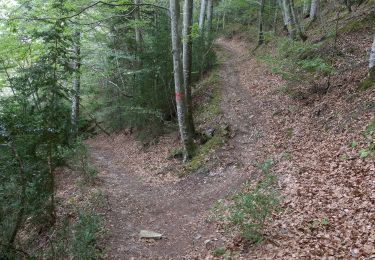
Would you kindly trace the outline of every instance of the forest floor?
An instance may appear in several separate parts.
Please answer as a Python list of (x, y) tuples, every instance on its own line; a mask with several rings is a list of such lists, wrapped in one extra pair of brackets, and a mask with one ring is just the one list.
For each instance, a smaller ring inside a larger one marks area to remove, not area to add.
[[(212, 249), (222, 247), (238, 252), (237, 259), (284, 259), (319, 258), (332, 256), (345, 258), (375, 255), (374, 210), (375, 202), (374, 161), (370, 158), (360, 158), (357, 150), (368, 144), (361, 134), (373, 118), (375, 107), (374, 89), (366, 92), (356, 92), (354, 88), (348, 89), (337, 98), (339, 89), (334, 88), (324, 97), (313, 95), (309, 98), (297, 101), (281, 91), (285, 83), (280, 76), (273, 74), (248, 51), (252, 48), (239, 37), (230, 40), (221, 38), (216, 41), (218, 54), (223, 61), (218, 68), (220, 83), (222, 116), (217, 120), (229, 125), (231, 133), (228, 141), (215, 152), (215, 162), (207, 171), (198, 171), (182, 178), (175, 174), (181, 170), (181, 163), (176, 159), (167, 159), (174, 147), (178, 146), (178, 136), (174, 133), (161, 137), (157, 143), (146, 148), (131, 135), (120, 132), (109, 137), (102, 135), (86, 141), (90, 148), (92, 160), (98, 171), (101, 189), (107, 194), (108, 208), (105, 214), (107, 234), (105, 238), (106, 249), (104, 259), (212, 259)], [(269, 239), (260, 246), (251, 247), (224, 232), (220, 227), (220, 223), (209, 221), (213, 203), (240, 189), (245, 182), (255, 181), (259, 175), (258, 165), (271, 156), (275, 164), (273, 170), (278, 178), (278, 188), (284, 196), (283, 211), (273, 217), (273, 221), (264, 228)], [(161, 240), (139, 239), (140, 230), (149, 230), (164, 234)], [(356, 141), (357, 147), (350, 147), (351, 141)]]

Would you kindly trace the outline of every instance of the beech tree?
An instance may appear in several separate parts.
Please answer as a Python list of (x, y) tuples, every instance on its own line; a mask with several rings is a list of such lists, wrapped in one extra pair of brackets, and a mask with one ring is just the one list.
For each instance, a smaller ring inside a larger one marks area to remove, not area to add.
[(318, 8), (318, 4), (319, 0), (311, 0), (310, 13), (310, 17), (311, 21), (315, 21), (317, 17)]
[(189, 134), (193, 136), (195, 135), (195, 130), (192, 107), (191, 86), (191, 80), (192, 58), (192, 30), (193, 8), (193, 0), (184, 0), (183, 13), (183, 79), (184, 85), (186, 106), (187, 116), (187, 126), (189, 129)]
[(374, 38), (370, 54), (369, 71), (369, 78), (373, 81), (375, 81), (375, 35)]
[(211, 36), (213, 13), (213, 0), (207, 0), (207, 20), (206, 37), (206, 46), (210, 42)]
[(303, 3), (303, 16), (304, 18), (308, 18), (310, 14), (310, 12), (311, 0), (304, 0)]
[(71, 111), (72, 131), (73, 137), (77, 136), (78, 130), (78, 125), (80, 110), (80, 93), (81, 77), (80, 73), (82, 72), (80, 71), (81, 65), (81, 44), (80, 42), (81, 34), (78, 30), (74, 35), (73, 42), (73, 54), (74, 58), (73, 63), (74, 76), (72, 86), (72, 107)]
[(260, 2), (259, 15), (258, 20), (259, 18), (258, 25), (258, 46), (263, 44), (264, 42), (263, 24), (263, 17), (265, 6), (265, 0), (261, 0)]
[(282, 0), (283, 8), (284, 16), (285, 14), (285, 19), (288, 31), (290, 38), (295, 39), (296, 33), (296, 28), (295, 21), (293, 18), (291, 11), (291, 5), (290, 0)]
[(189, 134), (189, 130), (186, 123), (187, 119), (186, 98), (185, 100), (184, 93), (185, 93), (183, 83), (183, 69), (182, 65), (180, 48), (181, 44), (181, 40), (179, 32), (179, 0), (170, 0), (170, 9), (171, 31), (172, 48), (173, 56), (174, 80), (175, 89), (175, 93), (177, 112), (177, 116), (182, 145), (183, 147), (183, 160), (186, 161), (191, 157), (192, 153), (193, 144), (192, 139), (192, 134)]
[(204, 27), (206, 11), (206, 6), (207, 4), (206, 0), (201, 0), (200, 7), (199, 22), (198, 21), (199, 27), (199, 31), (202, 32)]
[(298, 34), (300, 38), (304, 41), (307, 39), (307, 36), (303, 33), (302, 28), (299, 21), (298, 17), (295, 12), (294, 0), (290, 0), (290, 8), (293, 20), (296, 25)]
[[(139, 24), (136, 23), (135, 28), (135, 35), (136, 47), (138, 54), (142, 51), (142, 36), (141, 31), (139, 27)], [(140, 8), (141, 0), (134, 0), (135, 7), (134, 14), (135, 21), (138, 22), (140, 21)]]

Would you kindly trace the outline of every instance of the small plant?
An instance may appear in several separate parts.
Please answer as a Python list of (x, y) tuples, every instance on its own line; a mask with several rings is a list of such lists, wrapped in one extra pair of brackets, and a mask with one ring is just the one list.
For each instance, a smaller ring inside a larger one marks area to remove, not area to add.
[(224, 255), (226, 252), (226, 248), (224, 247), (217, 247), (219, 248), (215, 248), (212, 253), (212, 255), (216, 257), (220, 257)]
[(314, 58), (312, 59), (307, 59), (298, 61), (297, 63), (303, 70), (314, 73), (317, 72), (321, 73), (325, 75), (331, 75), (333, 70), (332, 67), (328, 64), (322, 59), (320, 58)]
[(234, 229), (239, 231), (242, 237), (254, 243), (261, 243), (264, 239), (264, 235), (262, 231), (268, 218), (277, 208), (280, 202), (279, 194), (274, 190), (273, 186), (276, 181), (276, 177), (270, 173), (270, 167), (274, 164), (272, 160), (268, 159), (262, 164), (259, 167), (263, 174), (262, 178), (250, 192), (247, 191), (236, 194), (233, 199), (233, 203), (229, 209), (229, 228)]
[(292, 156), (290, 152), (286, 151), (285, 150), (282, 154), (282, 158), (286, 160), (291, 160), (292, 158)]
[(310, 222), (309, 224), (309, 228), (310, 230), (314, 230), (319, 228), (323, 228), (324, 227), (329, 226), (329, 224), (330, 224), (328, 219), (327, 218), (323, 218), (321, 219), (316, 219)]
[(358, 142), (354, 140), (353, 140), (351, 144), (351, 146), (353, 149), (357, 147), (358, 146)]
[(96, 246), (96, 242), (99, 232), (99, 226), (100, 220), (97, 215), (82, 211), (79, 213), (79, 217), (74, 227), (74, 234), (72, 248), (73, 259), (98, 259), (100, 254), (100, 250)]
[(86, 146), (79, 140), (77, 140), (73, 147), (67, 151), (64, 152), (62, 156), (63, 156), (70, 166), (81, 173), (86, 181), (90, 183), (94, 182), (97, 176), (97, 172), (95, 167), (89, 162), (89, 152)]

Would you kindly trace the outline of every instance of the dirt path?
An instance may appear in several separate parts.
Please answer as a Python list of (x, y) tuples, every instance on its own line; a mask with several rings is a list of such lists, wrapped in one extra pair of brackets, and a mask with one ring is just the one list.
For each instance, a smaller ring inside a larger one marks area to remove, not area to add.
[[(220, 167), (212, 170), (208, 173), (196, 173), (182, 179), (165, 183), (161, 181), (155, 184), (143, 175), (138, 175), (136, 170), (144, 165), (134, 165), (134, 150), (125, 148), (133, 146), (135, 142), (132, 137), (126, 136), (118, 137), (114, 139), (102, 137), (89, 141), (94, 164), (97, 167), (104, 191), (108, 194), (109, 209), (107, 214), (108, 242), (108, 251), (105, 259), (177, 259), (190, 258), (196, 251), (200, 256), (208, 249), (204, 241), (217, 239), (215, 245), (223, 244), (216, 232), (215, 228), (206, 221), (213, 203), (239, 187), (251, 177), (252, 169), (260, 152), (257, 142), (261, 133), (259, 126), (265, 122), (258, 101), (253, 98), (249, 89), (249, 85), (253, 86), (259, 84), (261, 68), (247, 68), (254, 76), (248, 82), (249, 76), (239, 69), (249, 62), (248, 49), (239, 43), (219, 40), (218, 44), (222, 52), (226, 53), (227, 58), (220, 68), (222, 95), (222, 107), (224, 111), (224, 120), (229, 122), (232, 131), (235, 135), (219, 153)], [(166, 238), (158, 241), (147, 241), (139, 239), (139, 232), (143, 229), (152, 230), (163, 234)], [(118, 142), (122, 143), (124, 153), (120, 155), (113, 148)], [(247, 77), (246, 85), (242, 78)], [(252, 66), (257, 66), (255, 62), (251, 62)], [(139, 153), (142, 153), (141, 148), (137, 148)]]

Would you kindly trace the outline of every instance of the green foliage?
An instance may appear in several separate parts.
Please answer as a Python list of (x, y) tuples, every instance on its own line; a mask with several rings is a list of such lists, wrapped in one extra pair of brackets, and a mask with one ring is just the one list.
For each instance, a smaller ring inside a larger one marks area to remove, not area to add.
[(220, 105), (221, 95), (219, 87), (219, 77), (216, 71), (212, 71), (208, 77), (198, 84), (194, 91), (193, 96), (198, 97), (205, 95), (208, 95), (208, 100), (200, 105), (194, 112), (196, 123), (201, 125), (205, 124), (213, 127), (214, 135), (207, 140), (204, 144), (198, 147), (192, 159), (184, 167), (184, 171), (181, 175), (185, 175), (196, 171), (202, 167), (210, 153), (211, 153), (225, 143), (228, 135), (228, 127), (225, 125), (220, 125), (216, 123), (217, 118), (222, 114), (221, 106)]
[[(319, 50), (322, 48), (322, 44), (315, 44), (307, 42), (295, 41), (285, 37), (283, 38), (274, 38), (273, 42), (276, 46), (276, 51), (264, 55), (260, 54), (259, 59), (270, 67), (271, 71), (282, 76), (284, 80), (293, 81), (301, 81), (303, 80), (308, 82), (319, 76), (326, 76), (331, 75), (335, 72), (332, 67), (324, 58)], [(279, 90), (295, 98), (299, 98), (300, 93), (296, 93), (293, 89), (286, 87)]]
[(229, 206), (225, 207), (229, 214), (226, 218), (227, 226), (228, 229), (236, 231), (240, 233), (242, 237), (254, 243), (261, 243), (264, 239), (264, 235), (262, 232), (264, 226), (269, 216), (277, 209), (280, 202), (280, 196), (274, 188), (274, 185), (276, 181), (276, 177), (269, 172), (273, 162), (272, 160), (267, 160), (258, 167), (263, 173), (262, 177), (254, 187), (248, 187), (243, 191), (236, 194), (232, 197), (232, 202)]
[[(365, 140), (364, 144), (365, 144), (358, 152), (359, 157), (363, 159), (368, 158), (366, 157), (371, 157), (375, 156), (375, 140), (373, 136), (375, 132), (375, 119), (372, 119), (366, 127), (362, 134), (364, 136)], [(351, 145), (352, 149), (357, 148), (359, 142), (353, 141)]]
[(97, 247), (97, 238), (100, 231), (99, 224), (100, 220), (98, 216), (94, 214), (86, 212), (80, 212), (78, 219), (74, 226), (74, 234), (72, 246), (72, 251), (73, 259), (99, 259), (100, 255), (100, 251)]
[(352, 149), (353, 148), (356, 148), (358, 144), (358, 142), (354, 140), (353, 140), (351, 144)]
[(97, 174), (95, 167), (90, 163), (89, 156), (90, 156), (89, 151), (86, 146), (81, 142), (83, 140), (77, 139), (74, 144), (69, 147), (61, 152), (61, 159), (65, 161), (68, 165), (82, 174), (84, 178), (88, 183), (92, 183), (95, 181)]
[(374, 119), (369, 122), (369, 123), (366, 127), (366, 128), (364, 132), (364, 136), (367, 137), (371, 136), (374, 132), (375, 134), (375, 119)]
[(80, 209), (77, 214), (79, 215), (72, 220), (68, 217), (64, 218), (61, 224), (55, 228), (54, 232), (55, 236), (52, 236), (51, 240), (47, 248), (44, 248), (41, 252), (37, 252), (36, 257), (46, 259), (80, 259), (84, 260), (89, 259), (101, 259), (102, 255), (102, 251), (98, 245), (98, 240), (102, 234), (101, 225), (101, 217), (92, 211)]
[(365, 91), (369, 89), (375, 85), (375, 84), (374, 80), (369, 77), (365, 78), (361, 83), (360, 82), (359, 89)]
[(319, 228), (323, 228), (329, 226), (330, 224), (328, 219), (327, 218), (323, 218), (321, 219), (316, 219), (310, 222), (309, 224), (309, 228), (310, 230), (314, 230)]
[(364, 29), (371, 29), (375, 21), (375, 14), (373, 13), (369, 13), (369, 15), (362, 17), (359, 19), (350, 19), (340, 31), (343, 33), (356, 32), (357, 32)]
[(314, 73), (314, 72), (321, 73), (324, 75), (328, 75), (332, 73), (332, 67), (326, 63), (323, 59), (319, 58), (313, 58), (311, 59), (305, 60), (301, 60), (297, 62), (297, 65), (301, 67), (303, 70)]
[(231, 210), (230, 223), (231, 226), (237, 227), (240, 232), (242, 237), (254, 243), (259, 243), (263, 241), (264, 235), (262, 232), (263, 227), (267, 219), (279, 202), (277, 196), (272, 192), (266, 190), (270, 184), (269, 176), (266, 176), (264, 181), (259, 182), (255, 190), (249, 193), (242, 193), (237, 195), (234, 199), (234, 205)]
[(218, 247), (220, 248), (216, 248), (212, 253), (212, 255), (216, 257), (220, 257), (224, 255), (226, 252), (227, 251), (225, 247)]

